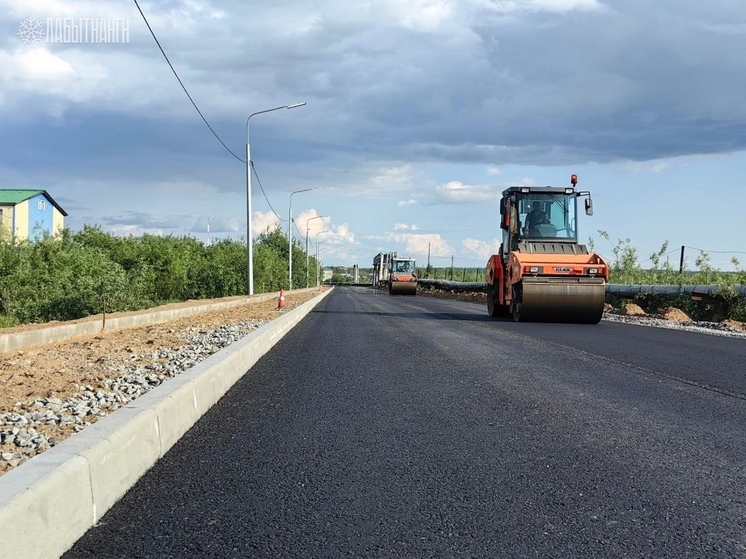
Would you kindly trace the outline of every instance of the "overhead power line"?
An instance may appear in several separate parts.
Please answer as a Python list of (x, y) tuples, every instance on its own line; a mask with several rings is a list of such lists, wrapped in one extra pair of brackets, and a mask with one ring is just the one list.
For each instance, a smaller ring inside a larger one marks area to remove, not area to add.
[(724, 251), (710, 250), (706, 250), (694, 247), (686, 246), (685, 248), (702, 252), (710, 253), (715, 254), (746, 254), (746, 252), (742, 251)]
[(255, 168), (253, 161), (251, 161), (250, 166), (253, 173), (256, 178), (259, 185), (262, 193), (270, 209), (280, 221), (285, 222), (288, 220), (283, 218), (275, 211), (270, 202), (264, 190)]
[[(236, 159), (244, 164), (248, 163), (239, 156), (234, 153), (222, 140), (207, 120), (188, 91), (175, 69), (165, 52), (141, 8), (137, 0), (133, 0), (141, 16), (163, 56), (184, 92), (195, 109), (203, 121), (210, 131), (225, 149)], [(260, 186), (264, 198), (271, 210), (280, 221), (286, 222), (288, 220), (281, 217), (273, 208), (268, 198), (255, 169), (253, 162), (249, 162), (250, 166)]]
[(300, 237), (305, 239), (305, 235), (299, 229), (295, 220), (293, 220), (293, 224), (295, 228), (295, 229)]
[(206, 125), (215, 137), (226, 150), (235, 158), (245, 164), (247, 162), (234, 153), (223, 141), (218, 135), (209, 123), (200, 110), (185, 86), (179, 76), (171, 62), (166, 54), (159, 41), (142, 10), (139, 5), (137, 0), (133, 0), (136, 6), (147, 27), (156, 43), (163, 56), (168, 64), (177, 80), (193, 106)]

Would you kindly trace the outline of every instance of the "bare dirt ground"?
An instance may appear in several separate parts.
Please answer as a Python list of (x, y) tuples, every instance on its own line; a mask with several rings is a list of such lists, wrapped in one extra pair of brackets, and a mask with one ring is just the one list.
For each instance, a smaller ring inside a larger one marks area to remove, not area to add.
[[(254, 319), (270, 321), (282, 314), (277, 309), (278, 303), (274, 299), (266, 302), (250, 303), (226, 309), (212, 311), (151, 325), (111, 331), (104, 330), (99, 333), (0, 353), (0, 384), (4, 388), (0, 393), (0, 411), (12, 411), (16, 402), (41, 397), (66, 398), (77, 392), (79, 385), (90, 385), (98, 388), (105, 372), (101, 365), (104, 361), (109, 365), (119, 362), (130, 364), (137, 363), (132, 357), (152, 352), (155, 347), (182, 347), (188, 342), (177, 335), (187, 327), (207, 329), (229, 324), (234, 324)], [(317, 293), (290, 294), (286, 294), (286, 310), (292, 309), (314, 297)], [(42, 324), (3, 329), (1, 333), (38, 329)], [(195, 305), (193, 301), (167, 307)], [(100, 317), (92, 317), (88, 320), (100, 320)], [(153, 309), (139, 312), (144, 315)], [(218, 302), (226, 299), (209, 301)]]
[[(92, 386), (94, 391), (104, 387), (101, 381), (116, 375), (117, 365), (145, 364), (148, 358), (144, 357), (159, 347), (181, 348), (189, 341), (178, 336), (185, 328), (213, 329), (221, 326), (257, 320), (270, 321), (316, 296), (318, 292), (290, 293), (285, 294), (285, 311), (278, 310), (278, 299), (262, 302), (251, 302), (227, 309), (212, 311), (151, 325), (110, 331), (103, 330), (99, 333), (0, 353), (0, 412), (17, 412), (16, 403), (41, 398), (67, 398), (80, 392), (80, 386)], [(72, 426), (36, 429), (60, 441), (74, 432)], [(37, 329), (61, 324), (57, 323), (37, 324), (0, 330), (3, 333)], [(207, 301), (189, 302), (166, 306), (169, 308), (191, 306), (198, 303), (219, 302), (234, 298)], [(133, 313), (119, 313), (113, 316), (149, 313), (152, 309)], [(101, 321), (100, 315), (76, 321)], [(0, 462), (0, 473), (10, 468)], [(11, 451), (5, 445), (0, 445), (0, 451)]]
[(487, 300), (486, 293), (480, 292), (466, 292), (460, 293), (432, 290), (423, 290), (418, 292), (417, 296), (423, 296), (444, 299), (456, 300), (461, 301), (481, 304), (486, 305)]

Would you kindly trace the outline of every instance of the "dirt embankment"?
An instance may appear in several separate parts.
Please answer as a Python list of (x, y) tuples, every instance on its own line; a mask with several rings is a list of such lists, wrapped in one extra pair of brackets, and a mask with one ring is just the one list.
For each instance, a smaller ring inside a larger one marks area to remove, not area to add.
[[(22, 349), (0, 352), (0, 383), (4, 389), (0, 393), (0, 411), (11, 411), (16, 402), (41, 397), (65, 398), (77, 392), (79, 385), (90, 385), (96, 387), (109, 369), (115, 368), (117, 362), (134, 364), (146, 358), (140, 356), (153, 352), (156, 347), (183, 347), (187, 341), (178, 335), (186, 328), (212, 329), (224, 325), (255, 320), (271, 320), (279, 316), (278, 301), (273, 299), (269, 301), (249, 303), (151, 325), (111, 331), (104, 330), (94, 335), (88, 335)], [(286, 310), (292, 309), (314, 297), (317, 293), (288, 293), (286, 297)], [(0, 330), (3, 333), (14, 333), (62, 324), (62, 323), (37, 324)], [(194, 306), (196, 302), (184, 302), (166, 308)], [(150, 313), (153, 309), (132, 313), (121, 313), (114, 316)], [(100, 315), (76, 321), (101, 321)], [(229, 298), (208, 301), (217, 302), (240, 298)]]
[[(103, 330), (98, 333), (16, 350), (0, 352), (0, 414), (23, 414), (27, 408), (36, 409), (32, 403), (40, 399), (53, 399), (62, 401), (80, 395), (85, 389), (94, 392), (106, 389), (106, 382), (115, 379), (123, 368), (135, 366), (148, 367), (156, 364), (159, 359), (154, 356), (160, 348), (181, 349), (189, 343), (189, 336), (181, 335), (186, 331), (207, 332), (235, 324), (262, 324), (270, 321), (316, 296), (317, 292), (291, 293), (285, 295), (285, 309), (279, 310), (277, 298), (262, 302), (249, 302), (229, 308), (202, 313), (151, 325), (121, 329), (113, 331)], [(78, 430), (81, 425), (63, 424), (52, 421), (47, 424), (34, 424), (35, 431), (58, 443)], [(0, 449), (4, 459), (0, 461), (0, 474), (11, 469), (20, 449), (14, 444), (3, 440)], [(37, 324), (0, 330), (15, 333), (62, 324), (58, 322), (49, 324)], [(167, 306), (171, 308), (213, 302), (224, 302), (229, 298), (209, 301), (188, 302)], [(74, 322), (101, 321), (102, 317), (96, 316)], [(24, 461), (44, 449), (40, 448), (24, 455)], [(85, 418), (86, 423), (94, 423), (99, 416), (90, 415)], [(0, 426), (0, 430), (8, 434), (13, 425)], [(128, 314), (147, 314), (155, 309), (151, 309)], [(16, 405), (24, 402), (29, 403), (25, 406)]]

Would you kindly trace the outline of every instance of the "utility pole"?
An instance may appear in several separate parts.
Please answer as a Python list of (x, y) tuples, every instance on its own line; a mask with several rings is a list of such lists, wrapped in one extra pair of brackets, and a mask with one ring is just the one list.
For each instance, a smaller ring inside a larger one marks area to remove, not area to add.
[(452, 259), (451, 274), (451, 281), (455, 280), (454, 279), (454, 255), (452, 255)]
[(679, 270), (679, 274), (683, 274), (684, 256), (685, 250), (685, 246), (681, 245), (680, 265)]
[(431, 271), (430, 264), (430, 252), (431, 244), (429, 241), (428, 246), (428, 256), (426, 272), (429, 279), (429, 275)]

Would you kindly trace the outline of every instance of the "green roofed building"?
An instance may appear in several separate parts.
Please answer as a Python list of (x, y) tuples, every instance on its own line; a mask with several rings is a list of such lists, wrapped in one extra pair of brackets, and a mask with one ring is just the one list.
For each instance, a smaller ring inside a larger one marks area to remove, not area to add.
[(64, 218), (68, 215), (45, 190), (21, 189), (0, 189), (0, 227), (4, 228), (9, 231), (13, 242), (36, 238), (45, 233), (53, 236), (59, 234), (64, 227)]

